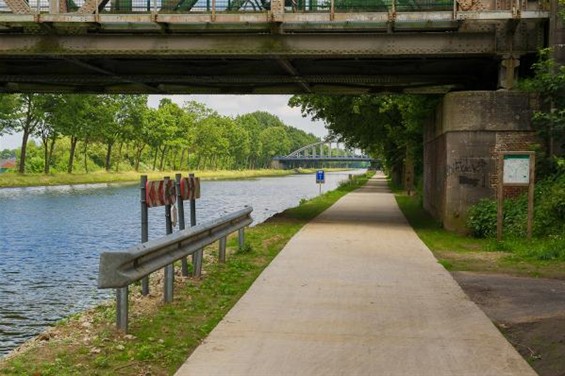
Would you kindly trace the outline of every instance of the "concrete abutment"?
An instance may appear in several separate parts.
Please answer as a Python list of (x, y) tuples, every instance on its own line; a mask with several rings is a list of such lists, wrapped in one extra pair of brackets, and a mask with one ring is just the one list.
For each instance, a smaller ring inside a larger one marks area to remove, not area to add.
[(531, 113), (537, 106), (536, 98), (526, 93), (507, 91), (471, 91), (448, 93), (443, 99), (436, 111), (435, 119), (427, 125), (424, 134), (424, 208), (442, 223), (445, 228), (452, 231), (465, 232), (468, 209), (482, 198), (494, 198), (496, 193), (497, 179), (497, 156), (500, 151), (532, 150), (532, 145), (537, 142), (535, 133), (531, 127)]

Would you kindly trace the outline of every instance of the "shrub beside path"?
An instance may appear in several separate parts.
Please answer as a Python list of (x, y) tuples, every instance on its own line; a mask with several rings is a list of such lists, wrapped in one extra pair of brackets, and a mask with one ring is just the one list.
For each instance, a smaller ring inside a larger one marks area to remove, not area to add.
[(536, 375), (531, 368), (506, 340), (486, 316), (464, 293), (448, 272), (441, 266), (412, 230), (399, 210), (383, 176), (376, 176), (364, 187), (347, 195), (301, 230), (265, 270), (248, 291), (177, 372), (177, 376), (198, 375), (431, 375)]

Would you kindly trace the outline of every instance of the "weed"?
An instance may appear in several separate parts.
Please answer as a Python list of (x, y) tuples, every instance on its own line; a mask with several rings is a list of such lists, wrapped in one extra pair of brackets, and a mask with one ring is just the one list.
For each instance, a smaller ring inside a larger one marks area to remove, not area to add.
[(248, 254), (253, 252), (253, 247), (251, 244), (245, 243), (242, 247), (238, 247), (237, 254)]
[(452, 263), (450, 261), (446, 260), (438, 260), (438, 263), (442, 265), (445, 269), (449, 271), (453, 269), (454, 267)]

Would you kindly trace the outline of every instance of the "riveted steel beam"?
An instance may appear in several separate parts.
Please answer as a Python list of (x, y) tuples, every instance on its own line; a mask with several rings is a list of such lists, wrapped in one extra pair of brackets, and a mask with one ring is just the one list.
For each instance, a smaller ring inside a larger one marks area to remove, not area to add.
[(307, 35), (147, 35), (141, 37), (130, 35), (52, 35), (48, 36), (36, 35), (4, 35), (0, 47), (0, 55), (21, 56), (105, 56), (200, 57), (237, 56), (242, 58), (259, 56), (268, 59), (270, 55), (274, 57), (323, 56), (327, 58), (349, 56), (378, 56), (383, 57), (406, 56), (450, 56), (491, 54), (496, 53), (496, 46), (492, 33), (419, 33), (395, 34)]

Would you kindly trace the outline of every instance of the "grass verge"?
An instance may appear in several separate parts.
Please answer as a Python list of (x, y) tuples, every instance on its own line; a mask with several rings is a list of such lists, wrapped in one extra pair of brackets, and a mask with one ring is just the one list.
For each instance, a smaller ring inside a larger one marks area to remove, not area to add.
[[(146, 174), (150, 180), (161, 179), (165, 176), (169, 176), (173, 178), (178, 171), (146, 172), (141, 173), (132, 171), (128, 172), (115, 172), (97, 171), (99, 172), (70, 174), (66, 173), (48, 174), (26, 174), (8, 173), (0, 174), (0, 188), (14, 187), (45, 186), (81, 184), (112, 183), (117, 183), (138, 182), (141, 175)], [(290, 170), (268, 169), (261, 169), (257, 170), (226, 170), (204, 171), (194, 171), (195, 175), (207, 180), (234, 179), (251, 178), (273, 176), (281, 176), (299, 173), (314, 173), (316, 169), (302, 169)], [(182, 172), (185, 177), (187, 172)], [(328, 169), (333, 171), (338, 169)]]
[(447, 231), (423, 209), (418, 196), (408, 196), (396, 190), (395, 194), (398, 205), (420, 238), (430, 249), (438, 260), (447, 270), (454, 271), (492, 272), (521, 276), (555, 278), (565, 279), (565, 261), (561, 257), (565, 243), (560, 239), (549, 238), (529, 240), (525, 239), (512, 239), (499, 242), (493, 239), (477, 239)]
[(175, 298), (173, 304), (161, 304), (162, 275), (156, 272), (151, 279), (153, 287), (149, 297), (141, 297), (138, 287), (132, 287), (130, 295), (130, 330), (128, 336), (115, 330), (115, 305), (111, 303), (101, 305), (91, 310), (66, 319), (24, 346), (19, 351), (0, 362), (0, 375), (168, 375), (173, 374), (189, 355), (247, 290), (252, 283), (297, 231), (347, 193), (366, 183), (369, 177), (360, 177), (352, 184), (346, 184), (334, 190), (286, 211), (255, 227), (246, 230), (246, 247), (238, 251), (235, 238), (229, 239), (227, 263), (218, 263), (216, 247), (210, 247), (205, 250), (203, 279), (199, 280), (177, 277), (175, 283)]

